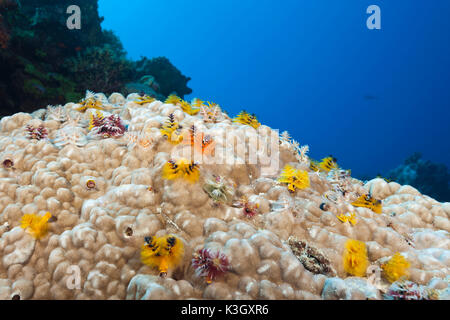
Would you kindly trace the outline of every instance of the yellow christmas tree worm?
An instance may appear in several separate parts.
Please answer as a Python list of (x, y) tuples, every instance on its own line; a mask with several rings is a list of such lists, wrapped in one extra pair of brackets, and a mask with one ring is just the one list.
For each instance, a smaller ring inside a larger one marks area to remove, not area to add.
[(294, 169), (291, 165), (286, 165), (283, 170), (278, 180), (281, 183), (287, 183), (289, 191), (294, 192), (298, 189), (304, 189), (310, 187), (310, 182), (308, 174), (306, 171), (302, 170)]
[(191, 183), (194, 183), (198, 181), (200, 174), (198, 164), (183, 158), (182, 158), (177, 161), (170, 160), (163, 166), (162, 175), (164, 179), (172, 180), (176, 179), (181, 178)]
[(388, 281), (392, 283), (398, 280), (403, 277), (407, 278), (408, 274), (408, 270), (411, 264), (397, 251), (387, 263), (381, 265), (382, 271), (383, 269), (383, 274)]
[(167, 99), (165, 100), (165, 104), (170, 104), (177, 105), (181, 102), (181, 98), (174, 94), (170, 94), (172, 95), (169, 95)]
[(201, 108), (204, 105), (204, 101), (200, 100), (202, 99), (195, 98), (191, 101), (191, 105), (197, 108)]
[(141, 105), (154, 102), (155, 100), (156, 99), (152, 97), (147, 95), (143, 95), (145, 96), (140, 96), (136, 99), (138, 100), (132, 101), (135, 103)]
[(183, 137), (184, 144), (192, 146), (194, 148), (194, 152), (197, 152), (203, 155), (210, 155), (214, 152), (215, 146), (215, 141), (210, 135), (206, 135), (202, 132), (197, 132), (197, 128), (193, 125), (192, 125), (187, 133)]
[(320, 171), (328, 172), (332, 169), (334, 169), (338, 168), (336, 158), (329, 156), (330, 157), (323, 158), (321, 162), (319, 164), (319, 168), (322, 170)]
[(261, 125), (258, 121), (255, 115), (251, 115), (245, 111), (241, 111), (236, 118), (233, 119), (233, 122), (248, 125), (256, 129)]
[(48, 221), (52, 216), (48, 211), (44, 216), (40, 216), (36, 214), (26, 214), (22, 217), (21, 222), (21, 227), (26, 230), (36, 239), (41, 239), (47, 235), (48, 231)]
[(180, 239), (174, 235), (168, 235), (161, 237), (146, 237), (141, 249), (141, 262), (151, 267), (158, 268), (161, 277), (165, 277), (169, 269), (176, 268), (182, 260), (184, 252), (184, 245), (181, 239)]
[(162, 135), (167, 137), (168, 141), (173, 144), (178, 144), (183, 140), (183, 136), (181, 135), (179, 131), (180, 127), (178, 123), (178, 122), (175, 121), (175, 117), (173, 113), (172, 113), (168, 115), (168, 120), (164, 123), (160, 129), (160, 131)]
[(179, 103), (180, 106), (183, 111), (188, 114), (192, 116), (198, 114), (200, 110), (199, 108), (193, 108), (187, 101), (181, 100)]
[(351, 275), (356, 276), (363, 277), (369, 264), (365, 243), (357, 240), (350, 239), (346, 241), (345, 247), (346, 247), (344, 252), (343, 257), (344, 270)]
[(102, 102), (94, 96), (92, 96), (81, 100), (80, 104), (81, 106), (75, 110), (82, 112), (83, 112), (90, 108), (96, 109), (99, 110), (103, 110), (104, 108)]
[(361, 196), (355, 201), (351, 204), (356, 207), (365, 207), (370, 209), (376, 213), (379, 214), (383, 213), (382, 212), (382, 202), (379, 200), (374, 199), (370, 194), (366, 194)]
[(344, 223), (348, 221), (351, 225), (355, 225), (357, 222), (356, 218), (356, 214), (353, 212), (349, 215), (341, 214), (337, 216), (337, 217), (340, 221)]
[(103, 115), (100, 111), (96, 110), (95, 113), (90, 113), (90, 117), (88, 130), (91, 131), (94, 127), (98, 127), (102, 125), (103, 124), (105, 119)]

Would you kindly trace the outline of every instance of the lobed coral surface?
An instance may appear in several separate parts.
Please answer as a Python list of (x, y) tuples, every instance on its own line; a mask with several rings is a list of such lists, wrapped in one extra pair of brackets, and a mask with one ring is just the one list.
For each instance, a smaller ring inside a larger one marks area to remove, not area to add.
[[(325, 170), (313, 170), (306, 154), (308, 147), (301, 147), (284, 133), (279, 142), (279, 167), (273, 175), (263, 174), (258, 165), (245, 163), (237, 149), (228, 145), (247, 145), (254, 155), (261, 153), (264, 147), (255, 140), (269, 138), (275, 130), (257, 122), (234, 121), (218, 108), (212, 121), (201, 113), (184, 112), (181, 105), (152, 100), (142, 103), (138, 94), (123, 95), (115, 93), (108, 98), (102, 94), (95, 95), (102, 107), (94, 109), (73, 102), (60, 107), (56, 118), (54, 108), (40, 109), (32, 114), (20, 113), (1, 119), (0, 124), (0, 238), (0, 299), (320, 299), (374, 299), (416, 297), (448, 298), (450, 276), (450, 203), (440, 203), (409, 186), (376, 178), (364, 184), (332, 164)], [(195, 171), (183, 161), (184, 175), (194, 174), (195, 179), (167, 179), (169, 173), (178, 174), (169, 164), (177, 164), (185, 148), (192, 150), (190, 143), (172, 144), (162, 129), (170, 116), (181, 132), (194, 126), (214, 140), (214, 154), (226, 153), (234, 163), (196, 162)], [(408, 266), (408, 285), (392, 283), (384, 277), (381, 266), (395, 266), (395, 271), (402, 269), (390, 259), (400, 253)], [(101, 117), (118, 120), (120, 134), (96, 134), (92, 121), (101, 109)], [(278, 180), (286, 165), (302, 174), (309, 183), (299, 188), (289, 188), (290, 182)], [(45, 225), (37, 238), (20, 224), (30, 217), (45, 217)], [(346, 260), (348, 240), (361, 244), (360, 264), (351, 257)], [(47, 135), (41, 139), (28, 139), (27, 128), (46, 128)], [(368, 195), (377, 205), (375, 212), (369, 207), (352, 205), (357, 199)], [(173, 260), (155, 258), (151, 250), (156, 247)], [(433, 294), (408, 293), (409, 288), (424, 288)], [(350, 275), (344, 261), (357, 268), (356, 276)], [(351, 213), (357, 224), (338, 218)], [(221, 130), (234, 139), (230, 142), (217, 134)], [(206, 110), (201, 100), (195, 108)], [(255, 214), (245, 214), (252, 208)]]

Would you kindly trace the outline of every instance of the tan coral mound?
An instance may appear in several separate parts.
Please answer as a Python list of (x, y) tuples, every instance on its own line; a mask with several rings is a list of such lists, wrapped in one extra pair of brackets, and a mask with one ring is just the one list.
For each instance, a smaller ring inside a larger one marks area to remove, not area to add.
[[(242, 163), (239, 153), (229, 151), (228, 141), (218, 136), (218, 131), (225, 131), (237, 144), (250, 145), (256, 153), (262, 152), (260, 145), (251, 144), (255, 137), (269, 137), (274, 130), (262, 124), (256, 128), (235, 122), (223, 113), (216, 122), (206, 122), (201, 114), (189, 115), (180, 106), (154, 101), (138, 105), (136, 93), (125, 98), (116, 92), (108, 98), (101, 94), (94, 95), (104, 105), (100, 109), (104, 116), (118, 115), (129, 129), (123, 136), (97, 135), (88, 126), (93, 109), (80, 110), (80, 104), (70, 103), (58, 108), (42, 109), (31, 114), (19, 113), (0, 120), (0, 161), (5, 164), (0, 170), (0, 299), (208, 299), (380, 299), (390, 283), (384, 278), (372, 282), (372, 273), (399, 251), (410, 263), (409, 280), (424, 285), (431, 283), (444, 292), (450, 275), (450, 203), (440, 203), (410, 187), (376, 178), (365, 185), (358, 179), (311, 171), (305, 152), (295, 141), (280, 138), (279, 171), (262, 177), (258, 165)], [(188, 144), (172, 145), (159, 131), (170, 114), (182, 128), (189, 129), (193, 124), (214, 139), (216, 154), (224, 150), (237, 164), (199, 164), (200, 180), (192, 184), (180, 179), (169, 180), (162, 177), (163, 166), (174, 157), (174, 148), (191, 148)], [(141, 263), (140, 252), (146, 236), (160, 237), (175, 234), (185, 244), (182, 262), (161, 278), (158, 270)], [(197, 276), (192, 264), (193, 254), (203, 248), (223, 251), (230, 263), (229, 271), (209, 284)], [(370, 265), (366, 277), (351, 277), (345, 272), (342, 260), (348, 238), (365, 242)], [(254, 215), (245, 215), (246, 207), (213, 200), (203, 189), (204, 182), (219, 176), (234, 188), (234, 201), (245, 198), (255, 209)], [(310, 188), (291, 191), (277, 180), (285, 164), (309, 172)], [(48, 235), (36, 240), (21, 226), (21, 218), (27, 214), (45, 215), (48, 211), (55, 218), (49, 222)], [(378, 214), (367, 208), (350, 206), (358, 197), (368, 193), (382, 202), (382, 213)], [(28, 125), (36, 128), (42, 125), (48, 132), (48, 138), (30, 139), (25, 132)], [(356, 224), (341, 221), (336, 216), (355, 212)], [(298, 239), (302, 245), (293, 253), (289, 239)]]

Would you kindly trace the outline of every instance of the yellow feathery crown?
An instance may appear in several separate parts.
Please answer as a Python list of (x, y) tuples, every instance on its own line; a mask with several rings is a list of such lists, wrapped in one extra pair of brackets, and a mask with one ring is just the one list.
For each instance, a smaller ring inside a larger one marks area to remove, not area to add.
[(160, 129), (160, 131), (162, 135), (167, 137), (168, 141), (173, 144), (178, 144), (183, 140), (183, 136), (178, 132), (179, 130), (179, 124), (175, 120), (174, 114), (173, 113), (168, 116), (168, 118), (165, 123)]
[(22, 217), (21, 222), (21, 227), (29, 232), (36, 239), (40, 239), (46, 236), (48, 232), (48, 221), (52, 216), (48, 211), (44, 216), (40, 216), (36, 214), (26, 214)]
[(168, 235), (161, 237), (146, 237), (144, 243), (141, 248), (141, 262), (148, 266), (158, 268), (160, 275), (165, 275), (169, 269), (172, 269), (178, 266), (182, 260), (184, 252), (184, 245), (181, 239), (180, 239), (174, 235)]
[(182, 158), (177, 161), (170, 160), (163, 166), (162, 177), (165, 179), (171, 180), (181, 178), (191, 183), (197, 182), (200, 176), (198, 165), (192, 161)]
[(80, 103), (81, 106), (75, 110), (83, 112), (86, 110), (90, 108), (101, 110), (104, 110), (103, 105), (101, 101), (94, 97), (88, 97), (90, 98), (83, 99)]
[(356, 201), (355, 201), (351, 203), (353, 206), (358, 207), (365, 207), (370, 209), (376, 213), (379, 214), (383, 213), (382, 212), (382, 203), (381, 201), (374, 198), (369, 194), (368, 194), (360, 196)]
[(165, 101), (165, 104), (171, 104), (176, 105), (180, 103), (181, 102), (181, 98), (174, 94), (170, 94), (172, 95), (169, 95)]
[(239, 123), (243, 124), (248, 125), (256, 129), (261, 125), (258, 121), (255, 115), (251, 115), (245, 111), (241, 111), (236, 118), (233, 119), (233, 122)]
[(338, 168), (336, 159), (334, 157), (330, 156), (323, 159), (322, 160), (318, 165), (322, 172), (323, 171), (328, 172), (332, 169), (334, 169)]
[(346, 248), (344, 252), (343, 257), (344, 270), (351, 275), (356, 276), (363, 277), (369, 264), (365, 243), (357, 240), (349, 239), (345, 245)]
[(141, 105), (153, 102), (154, 100), (155, 102), (155, 98), (152, 97), (147, 95), (143, 95), (145, 96), (140, 96), (133, 102), (140, 105)]
[(182, 110), (190, 115), (195, 115), (199, 113), (200, 109), (198, 108), (193, 108), (187, 101), (181, 100), (180, 103), (179, 103)]
[(303, 170), (294, 169), (291, 165), (286, 165), (283, 170), (278, 180), (279, 182), (288, 184), (288, 188), (291, 192), (295, 192), (296, 189), (304, 189), (310, 187), (310, 182), (308, 173)]
[(348, 221), (351, 225), (355, 225), (357, 222), (356, 218), (356, 214), (353, 212), (349, 215), (341, 214), (337, 216), (337, 217), (340, 221), (344, 223)]
[(98, 125), (104, 120), (104, 116), (103, 115), (100, 111), (96, 110), (94, 116), (94, 113), (90, 113), (90, 117), (88, 130), (91, 131), (94, 127)]
[(192, 106), (193, 106), (197, 108), (201, 108), (203, 105), (204, 101), (200, 100), (202, 99), (195, 98), (192, 100), (192, 104), (191, 102)]
[(392, 283), (396, 281), (402, 277), (408, 277), (408, 270), (411, 264), (397, 251), (387, 263), (381, 265), (382, 270), (384, 275), (388, 281)]

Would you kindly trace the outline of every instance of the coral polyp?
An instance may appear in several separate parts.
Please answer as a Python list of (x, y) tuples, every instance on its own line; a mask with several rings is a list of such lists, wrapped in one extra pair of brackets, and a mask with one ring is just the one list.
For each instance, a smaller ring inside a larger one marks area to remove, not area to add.
[(214, 251), (210, 249), (203, 248), (194, 254), (192, 260), (192, 265), (195, 270), (195, 274), (199, 277), (204, 277), (207, 284), (209, 284), (225, 274), (226, 272), (230, 270), (230, 262), (227, 256), (223, 253), (218, 250)]

